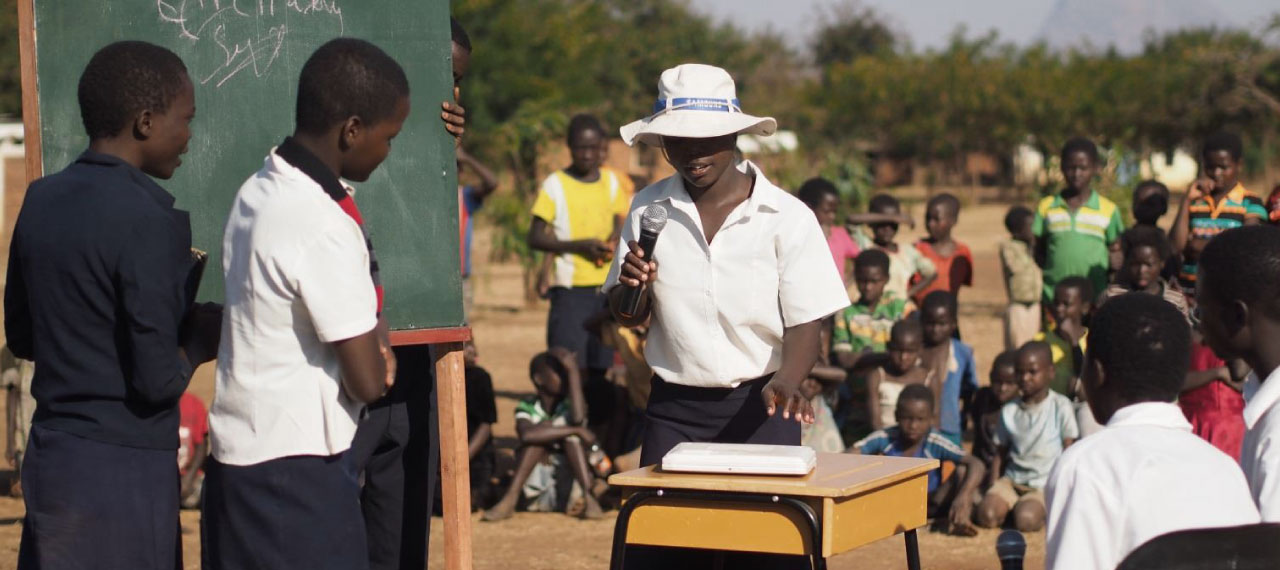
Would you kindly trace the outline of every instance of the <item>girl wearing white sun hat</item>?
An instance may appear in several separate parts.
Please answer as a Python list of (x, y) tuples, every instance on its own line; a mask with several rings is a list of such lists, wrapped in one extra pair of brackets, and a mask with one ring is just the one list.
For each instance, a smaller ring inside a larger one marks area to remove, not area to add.
[[(621, 136), (629, 144), (642, 143), (661, 148), (677, 173), (642, 190), (634, 197), (618, 250), (630, 253), (616, 258), (604, 286), (615, 317), (626, 326), (652, 320), (644, 354), (654, 371), (641, 464), (654, 465), (677, 443), (691, 441), (800, 445), (800, 422), (813, 422), (813, 410), (798, 388), (819, 356), (820, 321), (850, 303), (815, 217), (803, 203), (768, 180), (753, 163), (734, 159), (737, 134), (772, 135), (777, 127), (775, 119), (743, 113), (731, 75), (718, 67), (688, 63), (665, 71), (660, 78), (658, 100), (650, 116), (622, 127)], [(668, 219), (647, 263), (637, 243), (642, 213), (655, 203), (666, 209)], [(640, 309), (630, 318), (618, 310), (626, 290), (641, 288)]]

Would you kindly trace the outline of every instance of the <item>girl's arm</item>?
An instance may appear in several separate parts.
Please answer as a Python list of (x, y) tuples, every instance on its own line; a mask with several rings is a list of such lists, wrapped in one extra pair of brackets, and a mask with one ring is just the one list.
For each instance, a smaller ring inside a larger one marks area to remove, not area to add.
[(780, 368), (760, 393), (770, 417), (780, 410), (784, 419), (792, 419), (804, 423), (813, 423), (814, 413), (810, 401), (803, 396), (799, 389), (800, 382), (808, 376), (818, 358), (820, 347), (821, 320), (814, 320), (806, 323), (786, 328), (783, 335), (782, 360)]

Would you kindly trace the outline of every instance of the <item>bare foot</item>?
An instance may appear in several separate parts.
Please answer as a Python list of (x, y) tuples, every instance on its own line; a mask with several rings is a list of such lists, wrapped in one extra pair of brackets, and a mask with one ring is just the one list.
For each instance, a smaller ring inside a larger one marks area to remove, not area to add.
[(596, 520), (604, 517), (603, 511), (599, 503), (594, 498), (590, 498), (585, 501), (585, 507), (583, 511), (579, 516), (585, 520)]
[(506, 502), (500, 502), (490, 509), (486, 510), (482, 516), (482, 521), (493, 522), (504, 520), (513, 516), (515, 510), (514, 505)]

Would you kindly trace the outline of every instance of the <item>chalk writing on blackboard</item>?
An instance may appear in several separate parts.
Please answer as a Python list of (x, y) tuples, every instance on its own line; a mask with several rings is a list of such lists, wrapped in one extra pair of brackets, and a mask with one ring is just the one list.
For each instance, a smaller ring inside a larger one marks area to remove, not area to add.
[(185, 59), (193, 66), (192, 75), (202, 84), (219, 87), (248, 71), (255, 77), (266, 77), (281, 54), (289, 33), (289, 21), (293, 18), (321, 18), (330, 21), (337, 36), (344, 32), (343, 11), (337, 0), (155, 0), (159, 20), (175, 29), (180, 39), (190, 43), (197, 52), (197, 57)]

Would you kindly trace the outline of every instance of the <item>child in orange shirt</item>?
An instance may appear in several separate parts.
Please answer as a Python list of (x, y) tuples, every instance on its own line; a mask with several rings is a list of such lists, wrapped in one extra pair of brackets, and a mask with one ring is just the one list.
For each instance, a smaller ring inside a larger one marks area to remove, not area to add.
[[(934, 291), (947, 291), (958, 299), (958, 293), (961, 286), (972, 286), (972, 276), (974, 264), (972, 254), (966, 245), (953, 239), (951, 233), (957, 221), (960, 208), (960, 201), (952, 194), (942, 193), (929, 200), (926, 207), (926, 226), (928, 237), (915, 242), (915, 248), (935, 265), (937, 278), (915, 293), (913, 299), (918, 306), (923, 303), (924, 297)], [(922, 282), (921, 275), (913, 277), (913, 285)]]

